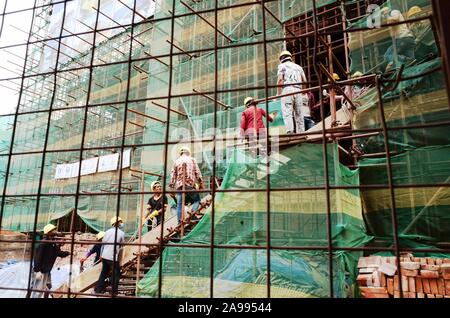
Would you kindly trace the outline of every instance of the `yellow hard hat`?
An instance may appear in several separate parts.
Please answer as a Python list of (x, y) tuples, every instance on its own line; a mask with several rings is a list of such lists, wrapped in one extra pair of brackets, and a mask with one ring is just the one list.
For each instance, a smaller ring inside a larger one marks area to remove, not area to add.
[(244, 101), (244, 105), (247, 107), (252, 104), (256, 102), (255, 101), (253, 97), (246, 97)]
[(190, 154), (191, 153), (190, 148), (186, 146), (183, 146), (179, 148), (179, 152), (180, 156), (181, 154), (186, 152)]
[(45, 235), (56, 229), (56, 226), (52, 224), (48, 224), (44, 227), (43, 231)]
[(283, 57), (287, 56), (291, 58), (292, 58), (292, 54), (288, 51), (286, 51), (288, 50), (281, 52), (279, 56), (279, 59), (282, 60), (283, 58)]
[(155, 185), (160, 184), (161, 185), (160, 181), (154, 181), (153, 183), (152, 181), (151, 187), (152, 191), (154, 189)]
[(96, 235), (96, 239), (99, 240), (100, 240), (104, 237), (105, 233), (106, 232), (101, 231)]
[(352, 78), (355, 78), (363, 76), (363, 73), (359, 71), (356, 71), (352, 76)]
[(340, 78), (338, 74), (337, 73), (333, 73), (333, 78), (336, 82), (336, 80), (340, 80)]
[(422, 12), (422, 9), (418, 6), (415, 6), (411, 7), (408, 11), (406, 15), (408, 17), (406, 18), (410, 18)]
[(123, 220), (119, 217), (112, 217), (110, 221), (110, 224), (113, 225), (114, 225), (119, 222), (123, 222)]

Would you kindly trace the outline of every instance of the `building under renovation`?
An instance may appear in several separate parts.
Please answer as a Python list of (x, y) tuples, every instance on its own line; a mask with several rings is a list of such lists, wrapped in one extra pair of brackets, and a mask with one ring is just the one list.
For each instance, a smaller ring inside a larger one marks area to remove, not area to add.
[[(57, 239), (70, 256), (58, 260), (52, 271), (53, 285), (44, 293), (53, 297), (235, 297), (438, 298), (450, 297), (450, 153), (449, 64), (448, 3), (430, 0), (284, 0), (280, 1), (208, 0), (43, 0), (25, 1), (17, 8), (8, 0), (1, 1), (0, 53), (8, 57), (2, 60), (0, 86), (14, 98), (12, 112), (0, 115), (0, 254), (0, 297), (28, 297), (37, 290), (33, 266), (46, 224), (53, 224), (58, 232)], [(282, 97), (277, 93), (279, 56), (285, 49), (292, 53), (292, 60), (303, 68), (306, 78), (301, 90), (308, 98), (314, 127), (289, 135), (284, 118)], [(120, 276), (113, 274), (111, 280), (120, 283), (116, 294), (109, 285), (104, 293), (92, 292), (102, 270), (102, 262), (80, 261), (96, 242), (95, 235), (111, 228), (110, 219), (117, 216), (123, 220), (125, 241), (113, 243), (120, 252)], [(189, 194), (183, 186), (181, 223), (177, 219), (175, 190), (170, 187), (172, 168), (182, 146), (189, 147), (199, 166), (205, 187), (196, 190), (202, 199), (197, 211), (185, 199)], [(273, 120), (264, 122), (268, 132), (254, 145), (239, 135), (245, 97), (252, 96)], [(169, 202), (160, 224), (148, 228), (145, 219), (154, 181), (159, 181)], [(24, 28), (19, 21), (23, 13), (30, 19)], [(2, 41), (8, 33), (17, 33), (18, 37)]]

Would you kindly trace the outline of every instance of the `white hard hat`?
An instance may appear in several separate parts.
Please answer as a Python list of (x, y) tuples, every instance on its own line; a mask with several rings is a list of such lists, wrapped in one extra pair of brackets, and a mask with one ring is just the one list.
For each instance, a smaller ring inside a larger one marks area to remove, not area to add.
[(280, 61), (284, 60), (287, 57), (292, 58), (292, 54), (288, 51), (286, 50), (282, 52), (281, 52), (279, 56)]
[(252, 104), (255, 103), (256, 103), (253, 97), (246, 97), (244, 101), (244, 105), (247, 107)]
[(157, 184), (161, 185), (161, 182), (159, 181), (153, 181), (151, 185), (151, 186), (152, 191)]
[(56, 226), (52, 224), (48, 224), (44, 227), (43, 231), (45, 235), (56, 229)]
[(179, 148), (179, 154), (181, 155), (182, 153), (186, 153), (186, 152), (190, 154), (191, 153), (190, 148), (186, 146), (183, 146)]

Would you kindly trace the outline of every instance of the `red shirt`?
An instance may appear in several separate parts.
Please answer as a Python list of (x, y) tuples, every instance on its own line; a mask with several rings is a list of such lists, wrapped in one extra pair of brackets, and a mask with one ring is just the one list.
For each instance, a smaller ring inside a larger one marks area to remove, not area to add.
[(249, 106), (242, 114), (240, 126), (241, 131), (241, 135), (246, 135), (254, 133), (255, 123), (258, 130), (258, 134), (262, 132), (260, 130), (265, 129), (264, 123), (262, 117), (266, 117), (271, 122), (273, 122), (273, 117), (267, 116), (266, 111), (262, 109), (255, 106)]

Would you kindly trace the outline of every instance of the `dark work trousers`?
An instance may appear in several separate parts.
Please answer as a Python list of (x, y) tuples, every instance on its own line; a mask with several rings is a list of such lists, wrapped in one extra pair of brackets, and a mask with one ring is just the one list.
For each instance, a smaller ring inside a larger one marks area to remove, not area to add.
[[(105, 281), (109, 274), (112, 270), (113, 266), (113, 261), (104, 259), (102, 259), (102, 270), (99, 279), (96, 284), (94, 291), (97, 293), (104, 293), (105, 291)], [(120, 279), (120, 268), (119, 263), (116, 262), (114, 272), (114, 279), (110, 280), (115, 282), (112, 291), (113, 294), (117, 294), (119, 281)]]

